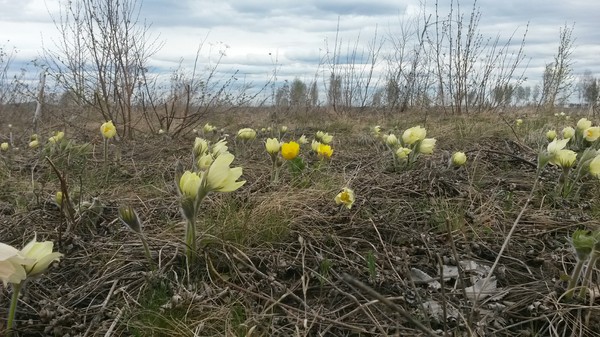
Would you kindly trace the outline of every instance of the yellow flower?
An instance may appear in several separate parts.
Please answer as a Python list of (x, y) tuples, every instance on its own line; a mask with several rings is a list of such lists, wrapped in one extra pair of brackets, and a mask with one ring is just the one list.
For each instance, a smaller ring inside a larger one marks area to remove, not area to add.
[(577, 123), (577, 128), (582, 131), (583, 131), (591, 127), (593, 123), (585, 118), (581, 118)]
[(216, 130), (216, 127), (208, 123), (207, 123), (203, 126), (203, 130), (205, 133), (209, 133), (212, 132)]
[(568, 168), (572, 167), (575, 163), (576, 162), (577, 154), (575, 151), (562, 149), (557, 152), (555, 159), (556, 164), (561, 167), (564, 168)]
[(100, 130), (104, 138), (109, 139), (115, 136), (116, 134), (116, 128), (112, 121), (108, 121), (101, 125)]
[(58, 132), (56, 132), (54, 136), (50, 137), (48, 141), (53, 144), (60, 142), (64, 137), (64, 132), (60, 131)]
[(208, 150), (209, 146), (208, 141), (202, 138), (198, 137), (196, 137), (194, 142), (194, 146), (193, 148), (194, 154), (196, 157), (200, 157), (205, 154)]
[(426, 136), (426, 129), (421, 127), (422, 126), (415, 126), (404, 131), (403, 136), (402, 134), (402, 139), (405, 146), (410, 145), (411, 145), (417, 142), (417, 141), (424, 140)]
[(563, 138), (565, 139), (569, 139), (573, 137), (575, 133), (575, 130), (571, 127), (565, 127), (562, 131)]
[(236, 181), (242, 174), (242, 167), (229, 168), (235, 157), (233, 154), (227, 152), (220, 155), (216, 158), (206, 173), (203, 173), (203, 178), (206, 180), (205, 185), (207, 189), (206, 191), (227, 192), (235, 191), (247, 181)]
[(549, 141), (552, 141), (556, 138), (557, 134), (555, 130), (549, 130), (548, 132), (547, 130), (546, 136)]
[(344, 187), (341, 192), (336, 195), (335, 200), (335, 201), (337, 205), (343, 204), (346, 208), (350, 209), (352, 206), (355, 200), (355, 196), (353, 190), (352, 190), (348, 188)]
[(318, 152), (318, 149), (321, 144), (319, 141), (315, 140), (313, 140), (311, 144), (311, 148), (314, 152)]
[(287, 132), (288, 128), (287, 126), (281, 126), (280, 128), (280, 132), (283, 133)]
[(389, 134), (385, 139), (386, 144), (391, 147), (395, 147), (399, 142), (397, 136), (396, 138), (395, 134)]
[(159, 129), (158, 132), (159, 135), (163, 134), (166, 132), (162, 129)]
[(598, 155), (590, 162), (589, 167), (589, 173), (598, 178), (600, 178), (600, 155)]
[(319, 157), (328, 159), (331, 158), (332, 154), (333, 154), (333, 150), (331, 147), (331, 146), (325, 144), (321, 144), (318, 146), (317, 153)]
[(584, 130), (584, 137), (587, 141), (592, 142), (596, 141), (599, 137), (600, 139), (600, 127), (596, 126), (597, 127), (590, 127)]
[(268, 153), (273, 155), (278, 153), (281, 147), (280, 141), (275, 138), (268, 138), (266, 141), (265, 146)]
[(201, 177), (197, 174), (193, 172), (189, 171), (185, 171), (180, 178), (179, 183), (179, 189), (182, 195), (190, 199), (195, 199), (197, 195), (202, 182)]
[(237, 134), (237, 137), (243, 140), (251, 140), (256, 138), (256, 132), (254, 129), (250, 128), (242, 128), (244, 129), (240, 129)]
[(523, 124), (523, 120), (521, 119), (517, 119), (515, 122), (516, 126), (521, 126)]
[(293, 141), (288, 142), (290, 143), (283, 143), (281, 146), (281, 154), (284, 159), (289, 160), (295, 159), (298, 156), (300, 148), (299, 144)]
[(432, 154), (436, 143), (436, 139), (434, 138), (426, 138), (421, 141), (421, 142), (419, 146), (419, 152), (423, 154)]
[(467, 159), (466, 154), (463, 152), (454, 152), (451, 159), (453, 165), (457, 166), (461, 166), (465, 164)]
[(412, 149), (403, 147), (399, 147), (396, 151), (396, 156), (401, 159), (407, 158), (408, 156), (412, 151)]
[(33, 149), (37, 148), (39, 146), (39, 142), (38, 140), (34, 140), (29, 143), (29, 147)]
[(32, 134), (30, 137), (30, 141), (39, 140), (39, 138), (37, 134)]
[(6, 142), (4, 142), (0, 144), (0, 150), (4, 151), (5, 152), (9, 150), (9, 144)]
[(63, 195), (62, 191), (57, 191), (55, 195), (55, 203), (60, 207), (62, 206), (63, 200)]
[(34, 239), (27, 244), (20, 252), (25, 258), (33, 260), (33, 263), (25, 266), (25, 270), (28, 277), (36, 276), (46, 271), (52, 262), (57, 261), (64, 255), (58, 252), (52, 252), (53, 248), (53, 242), (49, 241), (37, 242), (35, 236)]

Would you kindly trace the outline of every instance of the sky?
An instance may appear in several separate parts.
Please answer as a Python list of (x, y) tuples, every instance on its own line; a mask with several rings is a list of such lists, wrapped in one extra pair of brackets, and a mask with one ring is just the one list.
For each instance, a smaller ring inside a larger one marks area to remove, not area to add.
[[(141, 4), (141, 19), (150, 24), (149, 33), (162, 47), (149, 60), (149, 65), (155, 72), (170, 73), (180, 64), (190, 70), (198, 49), (201, 44), (199, 61), (204, 69), (218, 65), (218, 74), (224, 78), (236, 71), (238, 80), (259, 86), (275, 74), (277, 83), (297, 77), (308, 82), (316, 78), (323, 79), (328, 78), (327, 53), (332, 51), (336, 40), (341, 41), (343, 53), (356, 47), (359, 52), (368, 49), (375, 36), (383, 45), (376, 73), (381, 74), (391, 49), (390, 38), (401, 36), (400, 31), (416, 17), (423, 18), (423, 11), (434, 15), (435, 1), (420, 0), (215, 0), (143, 0)], [(502, 0), (480, 0), (476, 2), (482, 17), (478, 27), (483, 36), (493, 38), (499, 35), (503, 42), (514, 34), (513, 46), (517, 48), (527, 27), (524, 53), (526, 57), (520, 68), (528, 80), (523, 84), (533, 86), (540, 80), (545, 64), (552, 61), (558, 47), (559, 29), (565, 25), (574, 27), (574, 48), (572, 56), (574, 74), (579, 74), (587, 70), (598, 76), (600, 72), (600, 31), (596, 15), (600, 12), (600, 1), (580, 0)], [(60, 36), (52, 20), (58, 18), (61, 0), (0, 0), (0, 45), (6, 49), (15, 48), (14, 65), (19, 67), (40, 56), (44, 48), (51, 48)], [(458, 1), (440, 0), (437, 8), (441, 16), (447, 14), (452, 3), (456, 13)], [(460, 8), (468, 23), (473, 1), (460, 1)]]

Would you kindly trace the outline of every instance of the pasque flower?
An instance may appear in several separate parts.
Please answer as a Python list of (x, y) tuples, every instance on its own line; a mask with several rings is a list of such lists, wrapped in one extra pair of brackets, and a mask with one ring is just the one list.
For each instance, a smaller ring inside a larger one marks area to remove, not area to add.
[(243, 140), (251, 140), (256, 138), (256, 132), (254, 129), (250, 128), (242, 128), (244, 129), (240, 129), (237, 134), (237, 137)]
[(6, 288), (7, 283), (20, 284), (27, 276), (24, 266), (33, 263), (33, 260), (25, 257), (15, 248), (9, 245), (0, 242), (0, 279)]
[(270, 155), (276, 154), (280, 151), (281, 147), (281, 144), (278, 139), (274, 138), (268, 138), (265, 144), (266, 150)]
[(26, 272), (28, 277), (36, 276), (46, 271), (52, 262), (59, 260), (64, 255), (58, 252), (53, 252), (53, 242), (51, 241), (38, 242), (36, 237), (27, 244), (20, 252), (22, 256), (33, 261), (33, 262), (24, 266)]
[(352, 206), (355, 200), (355, 195), (352, 189), (345, 187), (344, 187), (341, 192), (336, 195), (335, 200), (336, 204), (338, 205), (343, 204), (346, 208), (350, 209)]
[(229, 168), (235, 157), (232, 153), (226, 152), (217, 157), (206, 172), (202, 174), (204, 180), (203, 183), (203, 188), (205, 188), (207, 193), (211, 191), (220, 192), (229, 192), (234, 191), (241, 187), (246, 181), (236, 181), (242, 174), (242, 167)]
[(202, 183), (201, 178), (197, 173), (189, 171), (185, 171), (180, 178), (179, 183), (179, 189), (182, 195), (187, 198), (191, 199), (195, 199), (198, 193), (201, 183)]
[(562, 131), (562, 135), (564, 139), (568, 139), (572, 138), (575, 134), (575, 129), (569, 126), (570, 127), (565, 127)]
[(555, 130), (550, 130), (546, 132), (546, 137), (549, 141), (553, 141), (557, 136), (557, 134)]
[(465, 164), (467, 160), (466, 154), (463, 152), (456, 152), (452, 154), (451, 160), (453, 165), (456, 166), (461, 166)]
[(205, 133), (209, 133), (215, 131), (216, 131), (217, 128), (214, 126), (208, 123), (207, 123), (203, 126), (203, 130)]
[(568, 168), (573, 167), (576, 161), (577, 155), (575, 151), (564, 149), (557, 151), (554, 162), (559, 166), (563, 168)]
[(333, 136), (328, 134), (328, 133), (322, 131), (318, 131), (315, 136), (316, 140), (324, 144), (330, 144), (333, 139)]
[(434, 138), (426, 138), (421, 141), (421, 142), (419, 146), (419, 152), (423, 154), (432, 154), (436, 143), (436, 139)]
[(426, 129), (421, 127), (422, 126), (415, 126), (404, 131), (403, 136), (402, 134), (402, 139), (405, 146), (414, 144), (418, 141), (424, 140), (426, 136)]
[(592, 122), (590, 121), (586, 118), (581, 118), (577, 123), (577, 128), (582, 131), (583, 131), (591, 127), (592, 127)]
[(0, 150), (5, 152), (9, 150), (9, 146), (8, 142), (4, 142), (0, 144)]
[(583, 134), (585, 139), (590, 142), (593, 142), (600, 138), (600, 127), (596, 126), (594, 127), (590, 127), (584, 130)]
[(404, 159), (408, 157), (408, 156), (412, 151), (412, 149), (404, 147), (399, 147), (395, 152), (397, 157), (401, 159)]
[(591, 160), (589, 164), (589, 170), (590, 174), (598, 178), (600, 178), (600, 155), (598, 155)]
[(116, 134), (116, 128), (112, 121), (107, 121), (101, 125), (100, 130), (103, 137), (107, 139), (113, 138)]

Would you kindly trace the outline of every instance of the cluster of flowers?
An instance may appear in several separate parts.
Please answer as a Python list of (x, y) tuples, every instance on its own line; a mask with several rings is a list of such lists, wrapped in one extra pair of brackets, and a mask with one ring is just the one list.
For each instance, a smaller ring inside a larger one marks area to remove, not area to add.
[(382, 134), (380, 126), (375, 126), (372, 130), (374, 135), (384, 143), (389, 148), (392, 153), (395, 165), (400, 164), (410, 165), (415, 162), (419, 154), (432, 154), (436, 143), (436, 138), (426, 138), (427, 133), (426, 129), (420, 126), (416, 126), (408, 129), (403, 132), (401, 139), (399, 139), (394, 133)]

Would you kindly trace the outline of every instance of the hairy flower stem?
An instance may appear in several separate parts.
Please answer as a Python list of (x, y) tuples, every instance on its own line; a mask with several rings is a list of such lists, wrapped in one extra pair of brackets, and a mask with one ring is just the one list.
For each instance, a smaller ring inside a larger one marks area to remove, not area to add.
[(104, 138), (104, 165), (106, 166), (108, 159), (108, 139)]
[(564, 296), (567, 300), (572, 298), (574, 293), (574, 289), (580, 276), (585, 260), (579, 258), (574, 269), (568, 284), (567, 290)]
[(596, 264), (596, 263), (600, 257), (600, 252), (599, 252), (595, 250), (594, 251), (591, 256), (582, 282), (582, 286), (579, 292), (579, 298), (584, 298), (587, 285), (591, 283), (592, 273)]
[(272, 156), (272, 183), (277, 184), (279, 179), (279, 170), (277, 166), (277, 158), (274, 156)]
[(17, 284), (13, 284), (13, 292), (10, 305), (7, 324), (7, 336), (9, 337), (13, 336), (13, 329), (14, 321), (19, 294), (22, 286), (22, 282)]
[(143, 245), (144, 251), (149, 263), (151, 266), (152, 270), (156, 269), (155, 268), (155, 264), (152, 258), (149, 248), (149, 246), (145, 237), (142, 233), (139, 233), (140, 238)]
[(196, 239), (196, 224), (195, 217), (190, 218), (192, 219), (187, 219), (187, 224), (185, 238), (186, 236), (186, 254), (188, 265), (192, 265), (194, 261), (194, 257), (197, 250)]

